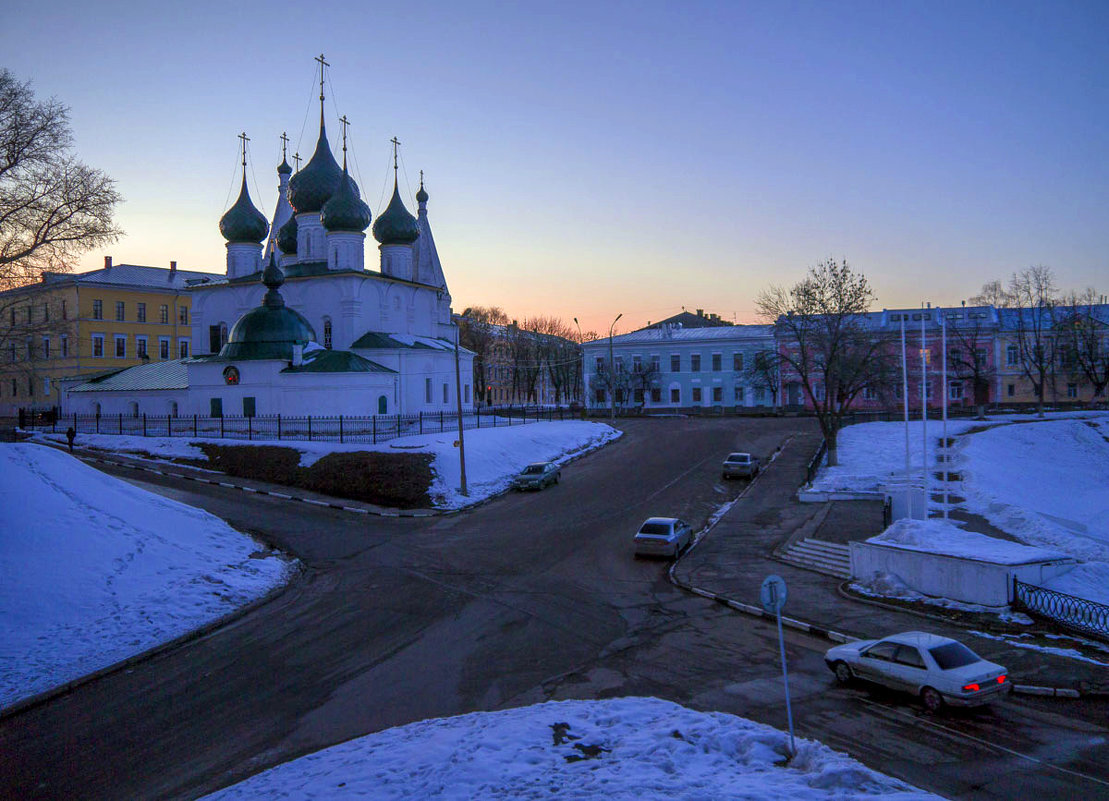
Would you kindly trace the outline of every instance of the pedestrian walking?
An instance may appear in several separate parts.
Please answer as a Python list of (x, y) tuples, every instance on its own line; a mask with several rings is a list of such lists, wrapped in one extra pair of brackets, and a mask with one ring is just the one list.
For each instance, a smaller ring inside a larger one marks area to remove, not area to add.
[(68, 443), (69, 450), (72, 454), (73, 450), (76, 434), (76, 432), (73, 426), (70, 426), (66, 432), (66, 436)]

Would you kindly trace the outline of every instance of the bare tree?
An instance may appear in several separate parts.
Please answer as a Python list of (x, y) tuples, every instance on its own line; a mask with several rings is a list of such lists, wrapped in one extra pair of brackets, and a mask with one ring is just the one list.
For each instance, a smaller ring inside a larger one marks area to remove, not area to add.
[(1011, 297), (1008, 291), (998, 279), (984, 284), (979, 294), (972, 297), (968, 301), (971, 305), (982, 306), (991, 306), (1001, 308), (1008, 308), (1011, 304)]
[(476, 306), (465, 309), (459, 319), (461, 344), (475, 354), (473, 362), (474, 382), (477, 389), (476, 397), (487, 402), (492, 402), (487, 390), (494, 345), (500, 337), (502, 328), (508, 321), (507, 316), (501, 308)]
[(827, 444), (829, 465), (838, 465), (837, 440), (843, 417), (863, 388), (886, 382), (893, 366), (886, 340), (866, 325), (866, 315), (874, 296), (865, 277), (852, 271), (846, 261), (828, 260), (810, 269), (806, 277), (792, 288), (772, 287), (761, 293), (756, 302), (761, 316), (776, 325), (778, 340), (783, 343), (778, 361), (786, 379), (798, 380), (812, 406)]
[(641, 412), (646, 403), (648, 394), (654, 389), (660, 389), (660, 383), (661, 375), (659, 366), (653, 359), (646, 362), (633, 361), (632, 368), (627, 374), (627, 388), (632, 395), (632, 402), (638, 403), (638, 411)]
[(964, 323), (948, 326), (949, 335), (954, 340), (955, 348), (949, 348), (948, 359), (948, 367), (960, 381), (968, 382), (971, 386), (978, 419), (984, 419), (986, 406), (989, 401), (989, 393), (990, 383), (995, 373), (989, 359), (990, 346), (992, 342), (992, 335), (984, 324), (986, 311), (967, 310), (968, 320)]
[(622, 361), (618, 359), (612, 364), (611, 369), (607, 360), (598, 362), (597, 369), (590, 378), (590, 390), (594, 393), (598, 390), (604, 390), (610, 399), (609, 403), (614, 406), (623, 406), (631, 384), (631, 377)]
[(1031, 382), (1037, 397), (1038, 416), (1043, 417), (1046, 392), (1049, 381), (1053, 384), (1056, 359), (1055, 312), (1058, 300), (1053, 272), (1050, 267), (1041, 265), (1027, 268), (1012, 275), (1008, 287), (1009, 303), (1015, 314), (1015, 333), (1019, 364), (1022, 372)]
[(19, 83), (7, 68), (0, 71), (0, 291), (38, 281), (45, 270), (68, 272), (79, 254), (116, 240), (123, 232), (112, 222), (116, 204), (122, 201), (111, 178), (79, 161), (72, 153), (72, 139), (67, 108), (55, 99), (37, 102), (29, 83)]
[(509, 353), (512, 360), (512, 387), (514, 396), (522, 396), (525, 401), (536, 402), (536, 385), (543, 369), (539, 348), (539, 338), (535, 331), (528, 328), (529, 321), (525, 320), (525, 326), (521, 328), (515, 320), (508, 326), (507, 335)]
[(1099, 296), (1092, 287), (1081, 293), (1071, 292), (1058, 307), (1058, 334), (1063, 355), (1062, 366), (1078, 379), (1084, 379), (1092, 385), (1094, 403), (1104, 402), (1106, 388), (1109, 384), (1109, 328), (1109, 316), (1103, 312), (1104, 306), (1098, 303)]
[(555, 393), (555, 402), (559, 403), (568, 400), (580, 383), (581, 352), (577, 342), (575, 330), (559, 318), (551, 317), (539, 317), (531, 321), (539, 337), (538, 349), (551, 386)]
[(772, 405), (776, 407), (780, 386), (780, 356), (775, 350), (762, 350), (755, 353), (751, 359), (747, 361), (742, 374), (746, 382), (753, 387), (770, 393)]

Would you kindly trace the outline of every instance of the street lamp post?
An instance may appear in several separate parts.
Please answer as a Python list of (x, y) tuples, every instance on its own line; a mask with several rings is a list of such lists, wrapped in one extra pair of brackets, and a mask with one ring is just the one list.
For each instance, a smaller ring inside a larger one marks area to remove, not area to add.
[(577, 354), (581, 360), (581, 364), (575, 375), (575, 383), (576, 387), (580, 387), (582, 394), (581, 398), (583, 413), (587, 402), (586, 393), (586, 389), (584, 386), (584, 352), (582, 348), (583, 340), (583, 336), (578, 318), (574, 317), (573, 319), (577, 327), (579, 333), (578, 348)]
[(619, 313), (610, 326), (609, 345), (609, 379), (610, 401), (610, 420), (614, 422), (615, 416), (615, 388), (614, 384), (615, 378), (613, 352), (613, 333), (616, 322), (622, 317), (622, 313)]

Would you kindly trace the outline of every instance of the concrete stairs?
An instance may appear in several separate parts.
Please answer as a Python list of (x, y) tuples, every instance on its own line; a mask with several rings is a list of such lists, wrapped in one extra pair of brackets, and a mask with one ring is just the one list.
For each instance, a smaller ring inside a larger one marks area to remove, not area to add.
[(848, 545), (835, 543), (809, 538), (805, 538), (790, 544), (776, 555), (778, 559), (789, 564), (844, 579), (851, 577), (849, 550)]

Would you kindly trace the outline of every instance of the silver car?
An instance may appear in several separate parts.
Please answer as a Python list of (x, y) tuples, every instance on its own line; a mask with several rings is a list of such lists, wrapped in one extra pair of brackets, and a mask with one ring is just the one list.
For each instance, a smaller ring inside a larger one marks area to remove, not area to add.
[(925, 632), (912, 631), (893, 635), (877, 640), (863, 640), (836, 646), (826, 652), (824, 660), (842, 684), (858, 678), (910, 693), (920, 698), (928, 712), (937, 712), (946, 704), (954, 706), (978, 706), (996, 700), (1012, 690), (1005, 668), (982, 659), (970, 649), (956, 640)]
[(680, 518), (650, 517), (640, 527), (634, 538), (635, 556), (675, 557), (692, 545), (693, 535), (691, 526)]
[(722, 475), (723, 479), (740, 478), (754, 479), (760, 471), (760, 459), (752, 454), (741, 452), (736, 452), (728, 455), (722, 465)]
[(560, 467), (553, 462), (538, 462), (528, 465), (513, 481), (513, 487), (518, 490), (531, 489), (539, 490), (545, 487), (559, 482), (561, 475)]

